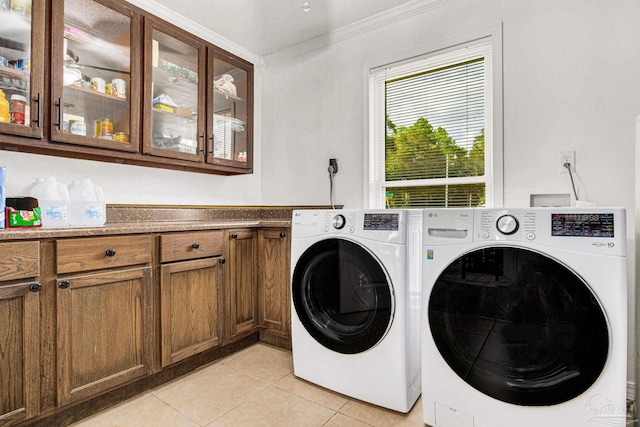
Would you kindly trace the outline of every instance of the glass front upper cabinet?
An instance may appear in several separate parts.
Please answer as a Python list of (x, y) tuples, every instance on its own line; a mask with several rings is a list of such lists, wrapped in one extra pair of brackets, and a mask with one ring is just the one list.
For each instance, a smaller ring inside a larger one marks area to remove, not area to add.
[(169, 25), (151, 18), (145, 18), (145, 75), (151, 78), (145, 84), (144, 116), (145, 120), (143, 150), (149, 154), (177, 159), (199, 162), (204, 160), (203, 152), (205, 132), (204, 112), (205, 108), (204, 84), (206, 48), (201, 41)]
[(42, 138), (42, 103), (44, 77), (42, 71), (44, 68), (45, 0), (0, 0), (0, 133)]
[(210, 131), (207, 152), (207, 162), (214, 164), (235, 168), (252, 169), (252, 114), (251, 107), (252, 95), (253, 69), (251, 65), (231, 56), (225, 52), (216, 49), (210, 57), (209, 70), (210, 87), (209, 92), (211, 111), (208, 117), (208, 127)]
[(64, 7), (52, 8), (53, 20), (52, 33), (53, 37), (52, 128), (52, 140), (81, 145), (124, 151), (138, 151), (139, 144), (140, 90), (140, 37), (141, 27), (139, 15), (135, 13), (123, 2), (108, 0), (64, 0)]

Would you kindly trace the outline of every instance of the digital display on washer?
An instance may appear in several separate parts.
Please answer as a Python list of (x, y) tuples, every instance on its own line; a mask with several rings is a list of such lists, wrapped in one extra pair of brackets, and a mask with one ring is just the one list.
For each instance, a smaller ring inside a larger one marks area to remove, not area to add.
[(395, 213), (364, 213), (364, 224), (363, 229), (366, 230), (397, 231), (399, 226), (399, 214)]
[(569, 214), (552, 214), (551, 217), (552, 222), (551, 233), (552, 236), (558, 236), (569, 237), (573, 236), (580, 237), (601, 237), (610, 238), (614, 237), (614, 214), (610, 213)]

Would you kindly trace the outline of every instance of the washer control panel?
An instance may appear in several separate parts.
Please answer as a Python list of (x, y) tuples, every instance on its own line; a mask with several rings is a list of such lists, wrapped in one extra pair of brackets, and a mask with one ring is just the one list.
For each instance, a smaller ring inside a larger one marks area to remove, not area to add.
[(535, 211), (519, 210), (515, 212), (512, 210), (477, 210), (476, 213), (475, 237), (481, 240), (502, 240), (506, 239), (511, 240), (535, 240), (540, 230), (537, 216)]
[(610, 238), (615, 236), (614, 217), (614, 213), (597, 213), (553, 213), (551, 217), (552, 223), (551, 236), (594, 237), (606, 237)]

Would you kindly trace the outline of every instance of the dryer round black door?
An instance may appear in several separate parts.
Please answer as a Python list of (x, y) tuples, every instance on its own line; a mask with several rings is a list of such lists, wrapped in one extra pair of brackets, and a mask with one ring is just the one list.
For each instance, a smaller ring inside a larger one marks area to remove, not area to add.
[(391, 284), (383, 266), (369, 251), (360, 245), (351, 241), (342, 239), (328, 239), (313, 244), (301, 256), (295, 266), (292, 281), (292, 296), (295, 309), (299, 319), (311, 336), (325, 347), (340, 353), (351, 354), (363, 352), (375, 346), (385, 335), (392, 321), (393, 315), (393, 294)]
[(518, 248), (504, 247), (493, 247), (472, 251), (457, 259), (439, 276), (430, 295), (428, 313), (430, 329), (439, 352), (460, 378), (485, 395), (513, 404), (533, 406), (553, 405), (568, 401), (587, 390), (598, 378), (605, 364), (609, 349), (609, 331), (604, 312), (591, 290), (579, 276), (560, 263), (543, 254)]

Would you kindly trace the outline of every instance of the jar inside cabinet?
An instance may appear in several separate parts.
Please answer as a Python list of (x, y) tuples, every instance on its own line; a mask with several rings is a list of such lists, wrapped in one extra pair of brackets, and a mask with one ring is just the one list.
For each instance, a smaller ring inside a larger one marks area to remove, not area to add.
[(230, 166), (251, 168), (251, 159), (250, 106), (251, 86), (252, 77), (248, 67), (233, 58), (214, 54), (211, 67), (213, 71), (211, 86), (213, 94), (213, 113), (210, 118), (212, 133), (210, 137), (209, 159), (211, 163), (225, 164)]
[(39, 0), (2, 0), (0, 4), (0, 125), (3, 133), (41, 137), (40, 124), (40, 106), (43, 81), (42, 73), (31, 73), (32, 68), (40, 71), (43, 67), (44, 37), (44, 2)]
[(199, 112), (203, 105), (203, 99), (199, 88), (204, 48), (195, 40), (150, 21), (146, 34), (150, 36), (150, 43), (147, 47), (151, 54), (146, 56), (145, 74), (152, 77), (151, 85), (146, 87), (147, 95), (145, 99), (146, 117), (145, 123), (150, 123), (149, 128), (145, 130), (144, 147), (146, 152), (156, 155), (189, 160), (202, 161), (202, 116)]
[(54, 88), (57, 117), (54, 121), (53, 138), (67, 142), (130, 151), (137, 151), (137, 104), (132, 100), (137, 99), (137, 46), (131, 39), (139, 36), (139, 19), (127, 8), (117, 3), (88, 0), (65, 0), (63, 21), (54, 10), (54, 44), (60, 48), (61, 56), (54, 56)]

